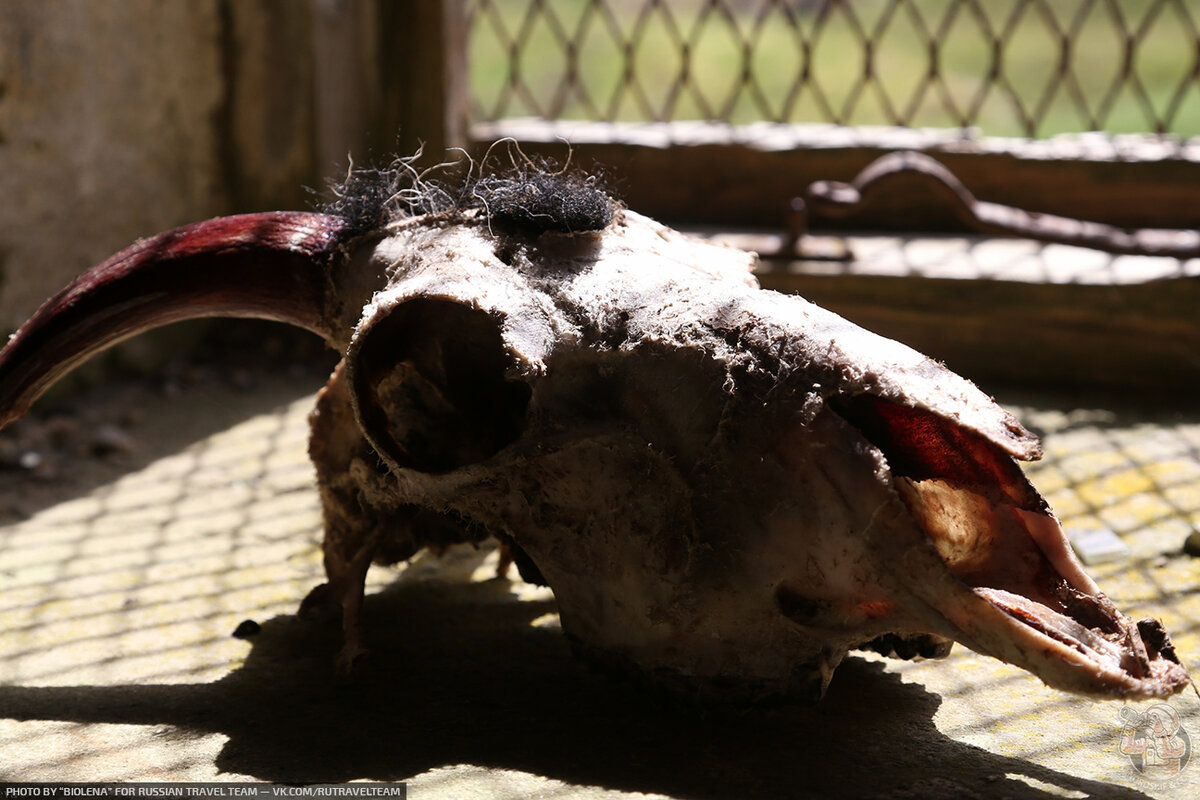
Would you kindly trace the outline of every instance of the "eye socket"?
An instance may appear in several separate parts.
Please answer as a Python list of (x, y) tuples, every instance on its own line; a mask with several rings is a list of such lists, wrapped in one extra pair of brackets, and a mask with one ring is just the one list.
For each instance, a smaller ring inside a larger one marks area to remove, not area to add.
[(507, 379), (512, 360), (505, 348), (497, 319), (485, 312), (448, 299), (420, 298), (401, 303), (364, 333), (352, 365), (352, 392), (364, 434), (373, 446), (400, 466), (430, 473), (444, 472), (487, 459), (520, 436), (531, 391), (526, 382)]

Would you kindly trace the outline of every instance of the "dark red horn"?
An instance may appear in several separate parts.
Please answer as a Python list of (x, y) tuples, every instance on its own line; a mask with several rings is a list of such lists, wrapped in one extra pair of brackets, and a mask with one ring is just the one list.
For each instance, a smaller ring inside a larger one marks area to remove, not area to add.
[(259, 318), (290, 323), (328, 338), (328, 266), (349, 234), (344, 219), (324, 214), (296, 212), (269, 212), (212, 219), (171, 230), (139, 242), (95, 266), (41, 306), (0, 351), (0, 427), (20, 417), (50, 385), (91, 356), (125, 338), (154, 327), (187, 319), (218, 316)]

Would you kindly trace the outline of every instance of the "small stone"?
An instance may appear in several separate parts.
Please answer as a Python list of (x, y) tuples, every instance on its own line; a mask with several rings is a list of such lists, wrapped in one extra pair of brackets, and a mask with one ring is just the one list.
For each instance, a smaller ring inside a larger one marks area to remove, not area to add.
[(1183, 551), (1188, 555), (1194, 557), (1200, 557), (1200, 530), (1194, 530), (1186, 539), (1183, 546)]
[(101, 425), (90, 438), (89, 445), (89, 450), (92, 455), (98, 457), (103, 457), (118, 453), (127, 454), (134, 450), (134, 438), (115, 425)]
[(1128, 547), (1113, 531), (1106, 529), (1088, 529), (1067, 532), (1068, 539), (1079, 558), (1087, 566), (1121, 560), (1128, 557), (1131, 553)]
[(32, 471), (36, 470), (43, 464), (44, 460), (41, 454), (36, 451), (30, 450), (20, 454), (18, 461), (18, 465), (22, 470)]
[(254, 620), (248, 619), (241, 622), (233, 631), (232, 636), (238, 638), (249, 638), (258, 634), (262, 627)]

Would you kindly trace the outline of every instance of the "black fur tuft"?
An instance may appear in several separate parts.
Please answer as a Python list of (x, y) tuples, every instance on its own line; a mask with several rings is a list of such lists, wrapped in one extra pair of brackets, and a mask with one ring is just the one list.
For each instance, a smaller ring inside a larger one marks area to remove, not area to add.
[[(453, 162), (418, 171), (414, 164), (421, 152), (409, 157), (396, 159), (387, 166), (351, 167), (340, 181), (332, 181), (317, 205), (319, 211), (346, 219), (351, 235), (362, 235), (381, 228), (394, 220), (421, 214), (455, 215), (478, 210), (489, 227), (503, 231), (536, 235), (545, 232), (575, 233), (600, 230), (610, 225), (618, 205), (609, 195), (600, 176), (560, 167), (553, 162), (513, 155), (511, 168), (475, 177), (473, 164), (464, 179)], [(431, 179), (430, 175), (448, 176), (449, 181)]]
[(442, 165), (420, 171), (413, 164), (422, 155), (420, 151), (412, 156), (396, 159), (386, 166), (355, 167), (352, 162), (345, 176), (339, 181), (331, 181), (317, 204), (318, 211), (346, 219), (351, 232), (357, 236), (380, 228), (394, 220), (414, 215), (444, 213), (458, 208), (461, 189), (447, 189), (441, 182), (430, 179), (429, 175), (454, 164)]
[(318, 210), (324, 213), (343, 218), (349, 223), (349, 232), (354, 235), (364, 234), (383, 226), (389, 220), (389, 200), (395, 193), (395, 179), (387, 170), (376, 168), (350, 169), (343, 181), (330, 184), (329, 188), (317, 204)]
[(601, 230), (611, 224), (615, 211), (615, 203), (601, 186), (597, 177), (574, 171), (550, 171), (546, 163), (533, 166), (521, 166), (505, 172), (480, 178), (472, 182), (467, 199), (481, 209), (492, 226), (535, 234), (549, 231), (567, 233)]

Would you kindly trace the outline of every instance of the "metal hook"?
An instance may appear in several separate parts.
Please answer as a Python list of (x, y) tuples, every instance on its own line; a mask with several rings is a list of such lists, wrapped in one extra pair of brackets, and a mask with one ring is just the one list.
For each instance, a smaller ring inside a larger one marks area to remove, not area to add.
[(1030, 211), (1020, 208), (978, 200), (953, 173), (940, 162), (921, 152), (903, 151), (889, 154), (875, 160), (860, 172), (851, 183), (820, 181), (810, 184), (805, 192), (809, 205), (821, 214), (837, 217), (849, 216), (860, 207), (870, 193), (879, 191), (880, 185), (890, 178), (903, 173), (911, 173), (926, 179), (944, 200), (960, 222), (972, 229), (984, 233), (1013, 235), (1045, 242), (1079, 246), (1116, 254), (1160, 256), (1182, 259), (1200, 257), (1200, 231), (1189, 229), (1124, 229), (1101, 223)]

